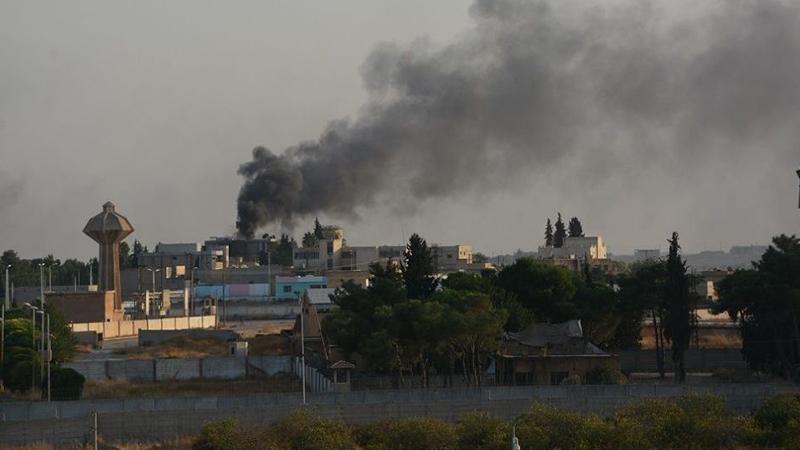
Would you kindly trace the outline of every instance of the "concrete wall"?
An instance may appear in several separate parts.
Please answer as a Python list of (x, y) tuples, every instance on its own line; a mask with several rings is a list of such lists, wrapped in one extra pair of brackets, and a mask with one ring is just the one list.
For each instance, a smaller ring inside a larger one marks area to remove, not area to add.
[(180, 330), (139, 330), (138, 337), (138, 342), (139, 346), (150, 346), (159, 345), (169, 339), (179, 336), (186, 336), (197, 339), (215, 339), (224, 342), (239, 339), (239, 334), (230, 330), (204, 329), (182, 329)]
[[(686, 352), (684, 361), (688, 372), (704, 372), (709, 373), (721, 368), (728, 369), (745, 369), (747, 365), (739, 349), (691, 349)], [(619, 352), (619, 358), (621, 370), (626, 373), (637, 372), (657, 372), (656, 350), (636, 350)], [(668, 348), (665, 352), (665, 366), (667, 371), (672, 371), (671, 352)]]
[(249, 376), (270, 376), (280, 373), (292, 373), (291, 356), (260, 356), (244, 358), (224, 356), (223, 357), (154, 359), (138, 360), (94, 360), (74, 361), (63, 365), (79, 372), (88, 380), (104, 380), (109, 379), (139, 381), (158, 381), (206, 378), (234, 379)]
[(47, 293), (45, 296), (46, 303), (60, 312), (67, 322), (102, 322), (120, 320), (122, 317), (122, 312), (114, 309), (114, 291), (106, 292), (91, 292)]
[[(428, 416), (453, 421), (465, 414), (484, 410), (507, 421), (529, 410), (532, 403), (544, 403), (583, 413), (609, 414), (619, 407), (644, 398), (664, 398), (696, 393), (707, 393), (721, 396), (735, 412), (742, 414), (751, 413), (767, 398), (783, 392), (797, 393), (800, 389), (790, 385), (750, 384), (728, 384), (724, 385), (662, 385), (497, 387), (474, 389), (443, 389), (380, 391), (364, 391), (344, 393), (308, 394), (308, 407), (324, 417), (360, 423), (384, 419)], [(100, 435), (109, 440), (135, 439), (139, 443), (144, 439), (161, 440), (199, 432), (205, 423), (235, 416), (245, 424), (271, 423), (280, 420), (293, 410), (300, 408), (302, 402), (300, 393), (282, 394), (253, 394), (242, 396), (147, 398), (62, 402), (14, 402), (0, 403), (0, 443), (17, 444), (45, 441), (62, 445), (68, 442), (81, 441), (89, 433), (90, 413), (97, 410)]]
[(154, 319), (132, 320), (122, 320), (103, 322), (83, 322), (70, 324), (71, 329), (76, 332), (90, 331), (94, 331), (102, 335), (103, 339), (122, 337), (137, 336), (140, 329), (145, 330), (176, 330), (198, 328), (211, 328), (216, 326), (216, 316), (210, 315), (205, 316), (174, 317)]
[(262, 300), (232, 300), (220, 301), (217, 305), (217, 310), (221, 320), (234, 320), (247, 319), (251, 320), (258, 319), (269, 319), (294, 318), (299, 313), (300, 309), (295, 298), (295, 301), (285, 301), (278, 303), (269, 303)]

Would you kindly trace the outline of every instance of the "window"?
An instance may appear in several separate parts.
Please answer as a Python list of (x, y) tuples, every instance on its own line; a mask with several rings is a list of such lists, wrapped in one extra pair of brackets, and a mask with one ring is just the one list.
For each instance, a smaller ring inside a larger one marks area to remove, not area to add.
[(292, 291), (292, 287), (289, 285), (285, 285), (287, 286), (283, 286), (283, 292), (286, 293), (291, 293)]

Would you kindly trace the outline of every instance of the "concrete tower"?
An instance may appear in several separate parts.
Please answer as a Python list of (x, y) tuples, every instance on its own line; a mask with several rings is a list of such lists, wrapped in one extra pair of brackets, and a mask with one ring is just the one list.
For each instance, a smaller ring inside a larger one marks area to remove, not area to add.
[(114, 309), (121, 309), (121, 282), (119, 262), (119, 243), (134, 231), (128, 219), (115, 211), (115, 206), (112, 202), (108, 202), (103, 205), (103, 211), (89, 220), (83, 231), (87, 235), (99, 244), (99, 270), (98, 283), (100, 291), (114, 291)]

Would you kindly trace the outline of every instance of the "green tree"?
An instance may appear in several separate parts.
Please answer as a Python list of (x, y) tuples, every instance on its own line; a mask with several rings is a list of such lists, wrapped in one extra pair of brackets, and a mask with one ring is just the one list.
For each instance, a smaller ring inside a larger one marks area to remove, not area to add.
[(577, 290), (577, 279), (568, 269), (535, 261), (531, 258), (521, 258), (511, 265), (504, 268), (498, 275), (497, 283), (500, 288), (514, 295), (516, 299), (522, 306), (531, 311), (537, 321), (561, 322), (579, 317), (578, 312), (572, 300)]
[(318, 243), (318, 239), (314, 233), (310, 232), (307, 232), (303, 235), (302, 240), (302, 246), (305, 248), (312, 248), (317, 247)]
[(689, 279), (685, 263), (679, 253), (678, 232), (672, 232), (672, 238), (668, 241), (670, 244), (669, 255), (666, 263), (667, 281), (665, 288), (664, 323), (664, 336), (671, 341), (675, 381), (684, 382), (686, 378), (686, 371), (684, 363), (686, 351), (689, 347), (692, 329), (691, 324), (691, 314), (693, 314), (689, 286)]
[(120, 269), (124, 269), (130, 266), (131, 258), (130, 247), (127, 242), (123, 241), (119, 243), (119, 265)]
[(800, 240), (794, 236), (781, 235), (773, 239), (773, 243), (751, 270), (737, 270), (718, 284), (719, 302), (716, 308), (718, 312), (727, 311), (730, 316), (738, 321), (743, 341), (742, 353), (752, 369), (763, 371), (786, 377), (797, 376), (797, 369), (800, 365), (800, 332), (798, 328), (800, 309), (800, 263)]
[(554, 243), (554, 234), (553, 229), (550, 218), (548, 218), (546, 223), (545, 232), (545, 246), (548, 247), (552, 247)]
[(666, 263), (662, 261), (649, 261), (635, 265), (629, 275), (623, 276), (618, 280), (621, 310), (623, 314), (623, 326), (617, 328), (614, 339), (616, 348), (628, 348), (638, 346), (639, 337), (641, 333), (641, 324), (645, 314), (651, 319), (656, 349), (656, 359), (658, 370), (663, 379), (665, 372), (665, 338), (663, 330), (664, 302), (667, 279)]
[(428, 298), (434, 291), (437, 285), (437, 279), (433, 276), (434, 272), (433, 260), (431, 255), (431, 251), (428, 247), (426, 241), (415, 232), (410, 238), (404, 254), (404, 263), (401, 269), (405, 283), (407, 293), (409, 298), (424, 299)]
[(129, 258), (129, 267), (139, 267), (139, 257), (141, 254), (146, 252), (146, 249), (139, 240), (134, 240), (134, 243), (132, 253)]
[(319, 218), (315, 218), (314, 225), (313, 233), (315, 238), (319, 240), (325, 239), (325, 236), (323, 228), (318, 219)]
[(570, 219), (568, 226), (568, 237), (583, 237), (584, 235), (581, 222), (576, 216)]
[(567, 235), (566, 233), (565, 226), (561, 217), (561, 213), (558, 213), (557, 220), (555, 224), (555, 231), (553, 237), (553, 246), (557, 248), (563, 247), (564, 241)]

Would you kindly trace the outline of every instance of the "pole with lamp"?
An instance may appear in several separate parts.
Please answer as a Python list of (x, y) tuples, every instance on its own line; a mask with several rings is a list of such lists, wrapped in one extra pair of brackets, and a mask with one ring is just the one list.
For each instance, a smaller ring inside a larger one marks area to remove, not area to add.
[[(32, 348), (33, 352), (36, 352), (36, 343), (35, 334), (37, 307), (27, 302), (23, 305), (31, 309), (32, 317), (31, 324), (32, 322)], [(35, 369), (34, 358), (31, 358), (31, 386), (32, 392), (35, 388)]]
[(194, 304), (195, 298), (194, 291), (194, 287), (195, 271), (200, 268), (196, 266), (191, 269), (189, 295), (190, 296), (188, 309), (186, 312), (186, 316), (191, 316), (191, 313), (194, 309)]
[(272, 288), (273, 282), (271, 274), (271, 253), (270, 244), (275, 242), (275, 236), (268, 233), (262, 236), (262, 238), (267, 240), (266, 252), (267, 254), (268, 278), (269, 287), (268, 296), (268, 300), (272, 295)]
[(44, 308), (45, 302), (45, 293), (44, 272), (44, 268), (45, 264), (46, 263), (43, 262), (39, 263), (40, 273), (40, 306)]
[(301, 367), (302, 399), (302, 404), (305, 405), (307, 404), (306, 393), (306, 371), (305, 356), (304, 333), (304, 317), (305, 309), (302, 297), (298, 296), (299, 303), (301, 307), (300, 314), (300, 323), (301, 345)]
[[(155, 298), (155, 292), (156, 292), (155, 288), (156, 284), (155, 280), (156, 274), (157, 273), (161, 271), (161, 269), (154, 269), (149, 267), (145, 267), (147, 271), (151, 272), (152, 288), (152, 292), (154, 297), (153, 301)], [(149, 311), (148, 314), (146, 315), (149, 315)]]
[[(796, 172), (796, 173), (799, 179), (800, 177), (800, 170), (799, 168)], [(800, 207), (800, 196), (799, 194), (798, 207), (799, 209)]]
[(9, 271), (12, 266), (10, 265), (6, 265), (5, 270), (5, 293), (4, 304), (6, 309), (10, 309), (11, 305), (10, 292), (10, 284)]

